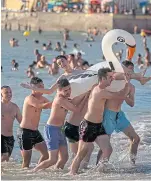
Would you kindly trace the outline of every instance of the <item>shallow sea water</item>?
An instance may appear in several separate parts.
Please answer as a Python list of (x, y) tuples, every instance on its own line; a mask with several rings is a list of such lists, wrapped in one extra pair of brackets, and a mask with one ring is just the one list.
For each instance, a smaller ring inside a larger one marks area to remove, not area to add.
[[(89, 169), (81, 170), (79, 175), (73, 176), (67, 175), (69, 167), (71, 163), (71, 157), (69, 160), (64, 170), (53, 170), (52, 168), (38, 173), (33, 173), (29, 170), (21, 170), (21, 157), (18, 144), (16, 140), (11, 160), (7, 163), (2, 163), (1, 178), (7, 180), (72, 180), (118, 180), (116, 179), (125, 180), (151, 180), (151, 81), (142, 87), (138, 81), (132, 81), (136, 88), (135, 105), (132, 109), (125, 104), (123, 104), (123, 108), (136, 131), (140, 135), (141, 141), (138, 151), (138, 155), (136, 167), (133, 167), (129, 164), (128, 153), (129, 140), (121, 133), (114, 133), (111, 140), (113, 148), (113, 153), (110, 160), (111, 168), (105, 173), (96, 172), (95, 165), (98, 148), (95, 144), (95, 149), (91, 157)], [(40, 52), (45, 55), (48, 62), (52, 62), (52, 59), (59, 53), (52, 51), (42, 51), (42, 44), (51, 40), (53, 45), (58, 41), (62, 42), (62, 34), (59, 32), (45, 32), (41, 35), (33, 31), (26, 42), (25, 37), (22, 36), (22, 32), (12, 32), (2, 31), (2, 63), (3, 69), (2, 78), (2, 85), (9, 85), (13, 91), (13, 101), (22, 109), (24, 99), (31, 91), (24, 89), (19, 86), (21, 82), (26, 82), (30, 80), (26, 76), (25, 72), (28, 66), (35, 58), (33, 52), (35, 48), (38, 48)], [(84, 53), (83, 58), (93, 64), (100, 62), (102, 59), (101, 43), (102, 36), (95, 37), (95, 42), (89, 43), (84, 42), (85, 34), (78, 32), (71, 32), (71, 37), (73, 41), (67, 41), (68, 48), (64, 50), (68, 53), (73, 52), (73, 44), (77, 42), (80, 46), (80, 48)], [(36, 70), (38, 76), (43, 79), (44, 83), (47, 88), (54, 82), (58, 76), (54, 76), (48, 75), (46, 70), (42, 71)], [(144, 55), (144, 51), (141, 37), (139, 35), (135, 35), (137, 46), (136, 52), (133, 60), (135, 61), (138, 53)], [(39, 129), (43, 135), (43, 128), (46, 123), (50, 113), (50, 110), (44, 110), (41, 115), (41, 119)], [(14, 37), (19, 40), (19, 47), (15, 48), (11, 48), (8, 42), (11, 37)], [(33, 150), (31, 167), (34, 167), (39, 157), (39, 153)], [(14, 59), (19, 63), (19, 71), (11, 71), (11, 60)], [(125, 57), (125, 45), (117, 44), (114, 49), (117, 53), (120, 49), (124, 49), (123, 58)], [(14, 127), (14, 135), (16, 138), (16, 130), (19, 125), (15, 120)], [(151, 50), (151, 38), (148, 36), (148, 46)], [(151, 75), (151, 69), (147, 69), (147, 75)], [(53, 95), (45, 97), (53, 101)], [(38, 39), (40, 43), (35, 45), (34, 41), (34, 40)], [(140, 71), (136, 67), (136, 72)]]

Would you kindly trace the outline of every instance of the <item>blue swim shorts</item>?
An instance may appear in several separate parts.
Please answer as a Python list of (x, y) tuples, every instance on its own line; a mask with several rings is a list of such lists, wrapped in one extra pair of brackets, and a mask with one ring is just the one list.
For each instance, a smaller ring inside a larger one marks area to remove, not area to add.
[(125, 129), (131, 125), (130, 121), (127, 119), (125, 113), (123, 111), (119, 111), (118, 115), (117, 116), (117, 121), (116, 119), (117, 124), (115, 130), (118, 134), (118, 132), (123, 132)]
[(60, 149), (58, 148), (61, 146), (67, 146), (67, 143), (66, 138), (63, 131), (62, 132), (62, 127), (55, 126), (49, 125), (47, 124), (44, 128), (44, 136), (47, 147), (47, 148), (49, 151), (54, 150)]
[(130, 124), (129, 120), (126, 117), (123, 111), (115, 112), (108, 109), (105, 109), (104, 112), (103, 121), (103, 125), (107, 134), (111, 135), (114, 131), (115, 130), (117, 132), (123, 132)]

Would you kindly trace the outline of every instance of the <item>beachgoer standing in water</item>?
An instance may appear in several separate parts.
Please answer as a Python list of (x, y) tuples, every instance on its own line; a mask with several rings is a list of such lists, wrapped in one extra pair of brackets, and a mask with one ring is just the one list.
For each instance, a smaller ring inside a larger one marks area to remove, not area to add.
[(110, 85), (113, 79), (113, 77), (112, 79), (113, 74), (109, 68), (103, 68), (98, 70), (98, 79), (99, 83), (93, 87), (88, 100), (88, 108), (83, 120), (80, 124), (79, 131), (80, 135), (80, 139), (79, 143), (78, 150), (76, 157), (75, 157), (71, 166), (71, 170), (70, 173), (72, 174), (76, 174), (79, 168), (81, 162), (86, 154), (89, 147), (92, 142), (96, 142), (98, 146), (99, 146), (103, 153), (101, 158), (102, 160), (102, 165), (103, 163), (108, 161), (112, 152), (112, 148), (110, 143), (110, 139), (108, 135), (106, 133), (102, 123), (103, 119), (103, 115), (106, 99), (115, 99), (113, 98), (119, 99), (123, 99), (127, 93), (128, 86), (127, 88), (127, 84), (128, 85), (126, 82), (125, 88), (119, 92), (115, 93), (108, 92), (105, 88)]
[[(56, 164), (56, 168), (60, 168), (63, 169), (68, 159), (68, 155), (67, 144), (66, 140), (62, 127), (64, 124), (65, 119), (67, 114), (69, 110), (78, 114), (80, 112), (84, 105), (86, 97), (81, 101), (81, 99), (76, 100), (76, 98), (72, 100), (69, 99), (71, 93), (71, 89), (70, 84), (67, 79), (62, 79), (58, 81), (58, 85), (57, 94), (53, 101), (52, 106), (52, 108), (50, 116), (45, 127), (44, 134), (49, 154), (49, 158), (37, 166), (33, 171), (37, 171), (43, 169), (45, 169)], [(78, 108), (75, 106), (81, 102), (81, 103)]]
[[(138, 145), (140, 141), (140, 140), (139, 136), (137, 134), (129, 121), (126, 117), (124, 113), (121, 109), (121, 106), (124, 101), (130, 106), (133, 107), (134, 105), (135, 86), (130, 83), (128, 85), (129, 90), (127, 96), (123, 99), (119, 100), (115, 98), (107, 101), (105, 105), (105, 109), (103, 119), (103, 125), (107, 134), (108, 134), (110, 137), (114, 130), (117, 132), (123, 132), (130, 140), (130, 160), (132, 164), (136, 164), (135, 163), (137, 152)], [(132, 64), (134, 68), (133, 62), (125, 61), (124, 64), (126, 67), (131, 69)], [(101, 150), (98, 155), (97, 164), (98, 162), (101, 154)]]
[(149, 48), (145, 48), (146, 53), (145, 56), (145, 63), (146, 67), (147, 67), (151, 66), (151, 54), (149, 50)]
[(13, 129), (13, 125), (15, 118), (20, 124), (22, 117), (19, 107), (15, 104), (16, 103), (11, 102), (12, 95), (12, 91), (10, 87), (8, 86), (2, 86), (1, 89), (1, 162), (5, 161), (9, 161), (9, 157), (10, 157), (14, 146), (14, 142)]
[[(42, 136), (38, 130), (39, 122), (42, 109), (50, 109), (52, 104), (50, 101), (41, 95), (43, 94), (35, 91), (32, 91), (32, 94), (31, 94), (25, 98), (23, 108), (23, 113), (22, 120), (20, 124), (20, 127), (17, 132), (17, 137), (21, 152), (23, 160), (22, 164), (22, 168), (29, 167), (30, 162), (31, 158), (32, 152), (33, 147), (42, 154), (39, 160), (38, 164), (47, 159), (48, 158), (48, 154), (46, 145)], [(43, 82), (40, 78), (36, 77), (33, 77), (30, 82), (30, 85), (34, 87), (40, 88), (44, 88), (44, 86)]]
[[(81, 112), (77, 114), (76, 112), (72, 112), (69, 117), (70, 118), (66, 120), (64, 127), (65, 136), (68, 138), (69, 144), (72, 154), (72, 158), (74, 158), (77, 153), (78, 149), (79, 142), (80, 138), (79, 133), (79, 127), (80, 123), (83, 119), (84, 115), (87, 110), (87, 103), (88, 101), (86, 100), (85, 104)], [(80, 165), (80, 169), (87, 168), (90, 158), (91, 155), (94, 148), (93, 142), (89, 147), (86, 155)], [(77, 107), (79, 106), (78, 104)]]
[(36, 55), (36, 61), (35, 59), (36, 62), (40, 61), (42, 55), (39, 53), (38, 49), (35, 49), (34, 51), (35, 57)]

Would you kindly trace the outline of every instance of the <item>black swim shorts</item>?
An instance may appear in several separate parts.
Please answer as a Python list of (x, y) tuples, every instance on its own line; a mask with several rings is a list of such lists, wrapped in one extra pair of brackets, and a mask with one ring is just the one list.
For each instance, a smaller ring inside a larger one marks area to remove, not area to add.
[(44, 140), (41, 134), (38, 130), (32, 130), (23, 128), (19, 128), (17, 131), (17, 139), (21, 150), (31, 150), (35, 145), (44, 141)]
[(8, 136), (10, 137), (1, 135), (1, 154), (6, 153), (10, 154), (8, 155), (10, 156), (12, 152), (14, 145), (14, 143), (15, 141), (13, 136)]
[(80, 138), (81, 139), (85, 142), (94, 142), (97, 137), (101, 135), (105, 135), (106, 133), (104, 128), (102, 124), (103, 123), (93, 123), (88, 121), (84, 119), (80, 124), (79, 130)]
[(74, 142), (78, 142), (79, 140), (79, 126), (76, 126), (71, 124), (67, 122), (66, 122), (64, 126), (64, 130), (65, 136), (70, 140), (68, 141), (73, 143)]

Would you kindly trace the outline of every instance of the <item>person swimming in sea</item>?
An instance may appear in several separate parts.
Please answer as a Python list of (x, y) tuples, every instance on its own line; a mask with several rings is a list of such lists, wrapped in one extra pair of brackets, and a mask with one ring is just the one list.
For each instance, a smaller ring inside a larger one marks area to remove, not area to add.
[(138, 54), (137, 61), (136, 62), (138, 66), (139, 70), (140, 69), (144, 68), (144, 62), (142, 60), (142, 55), (140, 54)]
[(14, 60), (13, 59), (11, 63), (12, 65), (12, 71), (17, 71), (19, 66), (19, 64)]
[(30, 64), (26, 72), (28, 78), (32, 78), (35, 77), (35, 74), (33, 70), (33, 66), (31, 65)]
[(53, 50), (58, 51), (62, 51), (61, 45), (59, 41), (58, 43), (57, 41), (55, 49)]
[(49, 74), (54, 75), (58, 74), (59, 72), (59, 67), (57, 63), (56, 59), (54, 59), (52, 64), (50, 64), (48, 71)]
[(95, 41), (92, 35), (87, 34), (87, 38), (86, 38), (85, 42), (94, 42)]
[(20, 46), (18, 44), (18, 40), (15, 39), (15, 38), (11, 38), (13, 39), (10, 39), (9, 43), (11, 47), (15, 47)]
[(46, 60), (45, 57), (46, 56), (41, 56), (40, 60), (37, 62), (36, 68), (48, 68), (49, 64)]

